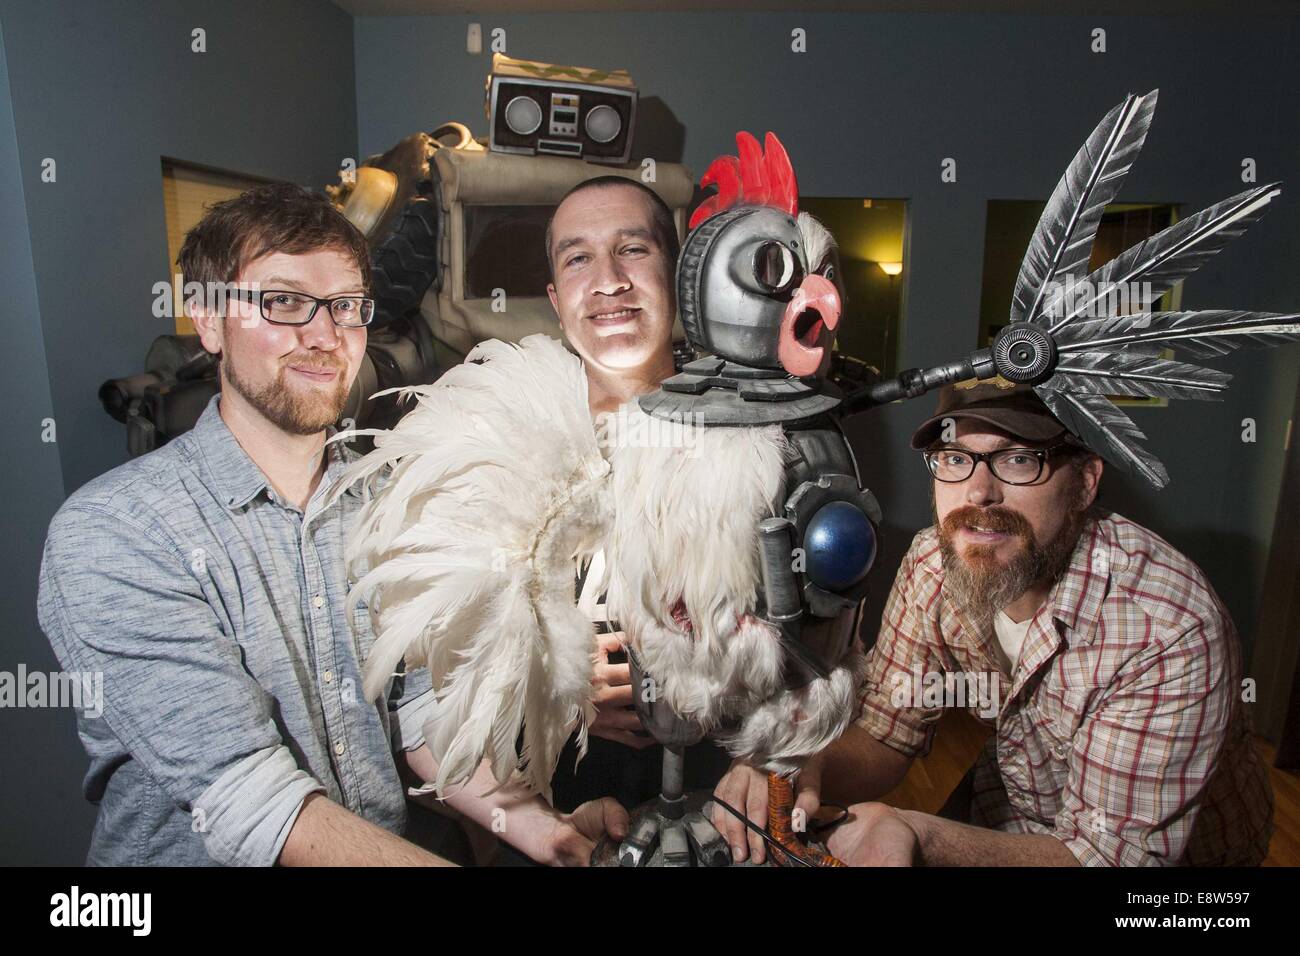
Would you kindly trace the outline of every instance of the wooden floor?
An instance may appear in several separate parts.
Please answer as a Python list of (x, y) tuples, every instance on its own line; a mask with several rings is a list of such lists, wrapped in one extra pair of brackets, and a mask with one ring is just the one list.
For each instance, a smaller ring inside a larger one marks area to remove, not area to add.
[[(988, 728), (962, 710), (947, 713), (941, 720), (932, 750), (926, 757), (914, 762), (902, 783), (883, 798), (885, 802), (899, 807), (932, 813), (938, 810), (977, 756), (989, 732)], [(1265, 764), (1269, 768), (1275, 795), (1275, 830), (1264, 866), (1300, 866), (1300, 772), (1280, 770), (1272, 766), (1274, 757), (1273, 747), (1261, 738), (1256, 738), (1257, 747)]]

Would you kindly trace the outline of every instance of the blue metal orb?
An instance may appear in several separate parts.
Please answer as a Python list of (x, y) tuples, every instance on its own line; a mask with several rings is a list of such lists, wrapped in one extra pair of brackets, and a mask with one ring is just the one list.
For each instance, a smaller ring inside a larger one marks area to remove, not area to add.
[(878, 545), (875, 529), (866, 515), (855, 505), (847, 501), (833, 501), (820, 508), (809, 522), (804, 539), (807, 560), (806, 573), (812, 582), (823, 589), (834, 592), (845, 590), (862, 580), (874, 562)]

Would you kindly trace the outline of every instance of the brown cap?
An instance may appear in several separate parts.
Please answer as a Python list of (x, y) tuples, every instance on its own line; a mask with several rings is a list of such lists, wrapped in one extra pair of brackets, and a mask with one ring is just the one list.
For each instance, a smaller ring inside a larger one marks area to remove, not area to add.
[(1036, 444), (1060, 437), (1073, 444), (1082, 445), (1052, 414), (1030, 385), (1012, 383), (999, 377), (987, 380), (970, 380), (943, 387), (940, 391), (936, 414), (924, 422), (912, 436), (911, 448), (925, 449), (940, 437), (946, 419), (970, 418), (985, 422), (1013, 436)]

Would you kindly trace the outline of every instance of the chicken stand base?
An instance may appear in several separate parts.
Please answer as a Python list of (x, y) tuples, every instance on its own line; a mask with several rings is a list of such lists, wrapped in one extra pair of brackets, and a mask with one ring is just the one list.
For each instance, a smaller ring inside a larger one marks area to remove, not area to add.
[(705, 815), (709, 795), (705, 790), (685, 794), (682, 789), (684, 754), (682, 746), (665, 746), (663, 757), (663, 787), (659, 796), (632, 811), (628, 836), (620, 843), (606, 838), (597, 845), (592, 856), (592, 866), (615, 866), (688, 867), (693, 866), (724, 867), (732, 864), (729, 845)]
[[(703, 739), (703, 731), (694, 721), (684, 718), (651, 695), (634, 695), (635, 706), (644, 726), (664, 748), (661, 794), (632, 811), (628, 836), (619, 844), (605, 837), (595, 847), (591, 861), (593, 866), (707, 867), (754, 866), (751, 862), (733, 863), (728, 843), (710, 822), (707, 806), (712, 796), (708, 791), (683, 792), (685, 748)], [(791, 781), (769, 774), (769, 814), (767, 833), (783, 850), (769, 847), (766, 865), (843, 866), (820, 846), (800, 839), (792, 825), (794, 790)], [(645, 675), (634, 652), (628, 654), (633, 687), (646, 686)]]

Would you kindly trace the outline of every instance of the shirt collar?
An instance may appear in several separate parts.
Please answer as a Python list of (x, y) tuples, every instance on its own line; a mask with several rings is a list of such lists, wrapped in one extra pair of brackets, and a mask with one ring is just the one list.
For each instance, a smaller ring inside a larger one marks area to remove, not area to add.
[(196, 445), (203, 456), (210, 476), (210, 482), (222, 504), (231, 509), (241, 508), (268, 486), (266, 477), (242, 448), (219, 414), (220, 392), (210, 399), (191, 432)]
[(1073, 552), (1070, 563), (1053, 588), (1049, 597), (1054, 617), (1071, 630), (1079, 633), (1079, 639), (1089, 641), (1095, 630), (1110, 584), (1116, 550), (1103, 522), (1094, 517), (1088, 519)]
[[(191, 432), (206, 461), (211, 483), (223, 505), (232, 510), (242, 508), (264, 491), (270, 494), (272, 490), (265, 475), (244, 450), (219, 413), (220, 392), (211, 398)], [(326, 453), (329, 457), (321, 487), (327, 487), (340, 476), (346, 464), (345, 451), (339, 443), (326, 444)], [(327, 439), (337, 432), (331, 425), (327, 430)]]

